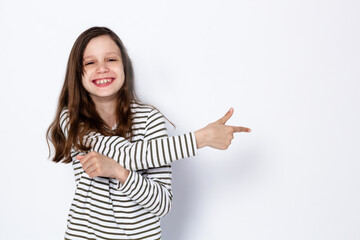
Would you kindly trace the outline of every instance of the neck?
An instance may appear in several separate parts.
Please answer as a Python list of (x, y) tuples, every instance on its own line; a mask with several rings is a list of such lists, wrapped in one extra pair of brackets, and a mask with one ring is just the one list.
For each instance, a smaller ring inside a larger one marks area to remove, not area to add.
[(111, 129), (116, 123), (116, 102), (115, 100), (109, 101), (102, 101), (97, 99), (93, 99), (97, 111), (100, 116), (106, 124)]

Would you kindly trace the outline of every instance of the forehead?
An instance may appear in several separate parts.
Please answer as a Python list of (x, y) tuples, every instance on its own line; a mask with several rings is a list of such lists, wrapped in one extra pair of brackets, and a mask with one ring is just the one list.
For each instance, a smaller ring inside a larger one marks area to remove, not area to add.
[(114, 53), (120, 55), (121, 53), (119, 48), (117, 45), (111, 37), (107, 35), (102, 35), (104, 36), (99, 36), (92, 39), (89, 42), (85, 49), (84, 54), (84, 58), (92, 56), (100, 56), (105, 55), (110, 53)]

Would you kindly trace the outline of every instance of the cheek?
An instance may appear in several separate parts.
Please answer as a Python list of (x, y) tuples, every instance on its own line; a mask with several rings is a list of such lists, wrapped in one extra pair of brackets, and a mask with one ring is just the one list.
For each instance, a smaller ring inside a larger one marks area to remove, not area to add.
[(91, 66), (84, 67), (83, 74), (83, 78), (87, 78), (87, 79), (93, 74), (96, 69), (94, 66), (90, 65)]
[(89, 76), (85, 74), (84, 74), (82, 78), (82, 81), (81, 82), (83, 87), (88, 91), (88, 89), (91, 84), (90, 79), (89, 81)]
[(122, 78), (126, 77), (125, 76), (125, 74), (123, 68), (120, 68), (118, 71), (118, 75)]
[(115, 63), (117, 64), (113, 66), (113, 70), (119, 74), (122, 75), (124, 75), (124, 68), (123, 64), (118, 62), (119, 63)]
[(91, 71), (87, 70), (84, 70), (84, 72), (82, 76), (82, 83), (89, 81), (89, 80), (91, 76)]
[(85, 87), (86, 86), (86, 82), (83, 76), (82, 81), (82, 86)]

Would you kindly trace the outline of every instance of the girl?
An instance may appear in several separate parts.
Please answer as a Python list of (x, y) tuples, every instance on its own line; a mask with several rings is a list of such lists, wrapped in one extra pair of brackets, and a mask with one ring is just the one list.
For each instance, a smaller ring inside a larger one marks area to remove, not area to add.
[(60, 96), (56, 116), (47, 132), (47, 138), (52, 142), (55, 152), (52, 160), (56, 162), (73, 163), (76, 185), (75, 195), (69, 213), (65, 239), (161, 239), (160, 218), (169, 212), (172, 200), (171, 181), (171, 161), (197, 155), (197, 149), (206, 146), (226, 150), (233, 138), (233, 132), (250, 132), (249, 128), (228, 126), (224, 125), (233, 113), (232, 109), (222, 118), (197, 131), (173, 137), (168, 137), (163, 116), (156, 108), (139, 102), (135, 96), (133, 69), (125, 47), (117, 35), (106, 27), (93, 27), (82, 33), (75, 42), (69, 57), (64, 84)]

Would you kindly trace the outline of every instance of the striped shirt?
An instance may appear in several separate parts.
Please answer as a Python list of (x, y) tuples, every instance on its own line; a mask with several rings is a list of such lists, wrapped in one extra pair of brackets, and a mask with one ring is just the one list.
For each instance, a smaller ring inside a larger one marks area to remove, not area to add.
[[(81, 153), (72, 148), (71, 153), (76, 185), (75, 195), (70, 208), (65, 236), (67, 240), (90, 239), (161, 239), (160, 218), (170, 212), (172, 197), (171, 183), (172, 175), (170, 163), (176, 160), (196, 155), (197, 151), (194, 133), (190, 132), (179, 136), (168, 137), (164, 119), (162, 115), (156, 109), (147, 105), (132, 103), (131, 108), (133, 115), (133, 138), (131, 143), (121, 136), (104, 136), (98, 133), (89, 134), (84, 140), (92, 146), (92, 150), (114, 159), (121, 165), (131, 172), (123, 185), (115, 178), (98, 177), (90, 178), (83, 169), (79, 161), (75, 157)], [(60, 117), (60, 124), (67, 137), (68, 117), (67, 110), (65, 108)]]

